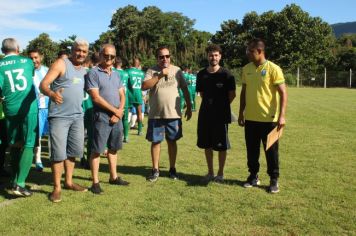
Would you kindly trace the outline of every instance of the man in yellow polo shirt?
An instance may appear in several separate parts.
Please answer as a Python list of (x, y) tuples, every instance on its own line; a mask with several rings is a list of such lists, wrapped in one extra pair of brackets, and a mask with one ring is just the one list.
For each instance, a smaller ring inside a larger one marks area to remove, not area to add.
[[(287, 95), (284, 77), (281, 68), (272, 62), (267, 60), (265, 56), (265, 44), (263, 40), (259, 39), (253, 39), (248, 44), (246, 52), (250, 63), (243, 67), (242, 76), (242, 89), (240, 97), (240, 106), (238, 122), (240, 126), (245, 126), (245, 137), (247, 152), (247, 163), (250, 174), (243, 187), (251, 187), (259, 185), (260, 181), (258, 177), (259, 167), (260, 143), (262, 142), (265, 148), (268, 133), (277, 126), (279, 129), (285, 125), (285, 116), (287, 101)], [(279, 192), (278, 180), (279, 176), (279, 164), (278, 141), (265, 152), (267, 163), (267, 172), (270, 177), (270, 185), (268, 189), (269, 193), (275, 193)]]

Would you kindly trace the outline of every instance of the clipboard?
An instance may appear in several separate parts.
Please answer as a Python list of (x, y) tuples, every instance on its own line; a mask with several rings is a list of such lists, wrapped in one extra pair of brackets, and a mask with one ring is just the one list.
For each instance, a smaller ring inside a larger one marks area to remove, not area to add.
[(278, 126), (277, 126), (268, 134), (267, 138), (266, 147), (266, 151), (281, 137), (282, 137), (283, 132), (284, 128), (284, 125), (278, 132), (277, 130)]

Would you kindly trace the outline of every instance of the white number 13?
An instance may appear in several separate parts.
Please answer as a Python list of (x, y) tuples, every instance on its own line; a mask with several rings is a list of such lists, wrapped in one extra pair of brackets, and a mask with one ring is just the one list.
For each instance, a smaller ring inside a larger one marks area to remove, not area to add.
[[(9, 71), (5, 71), (5, 73), (9, 79), (10, 84), (11, 88), (11, 92), (15, 92), (15, 90), (22, 91), (26, 89), (27, 85), (27, 81), (25, 77), (23, 76), (24, 70), (25, 69), (14, 69), (16, 70)], [(22, 86), (21, 83), (19, 83), (15, 84), (13, 78), (13, 72), (15, 75), (15, 73), (17, 74), (15, 78), (17, 80), (22, 80)]]

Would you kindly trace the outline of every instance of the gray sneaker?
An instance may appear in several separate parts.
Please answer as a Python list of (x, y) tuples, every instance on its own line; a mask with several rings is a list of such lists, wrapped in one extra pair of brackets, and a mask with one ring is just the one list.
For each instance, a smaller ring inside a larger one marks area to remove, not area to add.
[(151, 176), (150, 174), (147, 178), (147, 181), (154, 182), (156, 182), (158, 180), (159, 174), (159, 170), (157, 169), (152, 169)]
[(247, 180), (244, 184), (243, 186), (246, 188), (256, 187), (256, 186), (260, 185), (260, 181), (257, 175), (255, 176), (250, 175), (247, 179)]
[(218, 175), (214, 177), (214, 182), (219, 183), (223, 183), (224, 181), (224, 176), (222, 175)]
[(277, 179), (271, 179), (270, 181), (270, 185), (268, 189), (268, 192), (273, 193), (277, 193), (279, 192), (279, 188), (278, 181)]

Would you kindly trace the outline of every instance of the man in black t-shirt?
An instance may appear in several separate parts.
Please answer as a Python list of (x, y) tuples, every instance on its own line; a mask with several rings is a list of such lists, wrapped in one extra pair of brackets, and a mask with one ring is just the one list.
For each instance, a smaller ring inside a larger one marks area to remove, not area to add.
[[(223, 174), (227, 151), (226, 150), (230, 148), (230, 144), (228, 138), (228, 124), (231, 123), (231, 112), (230, 105), (236, 95), (235, 88), (236, 90), (235, 78), (227, 69), (220, 67), (219, 63), (221, 59), (221, 48), (217, 45), (211, 45), (207, 47), (206, 51), (208, 55), (209, 66), (198, 73), (197, 80), (196, 91), (199, 92), (202, 98), (202, 102), (200, 107), (198, 121), (198, 136), (197, 147), (204, 149), (208, 168), (208, 173), (204, 178), (208, 182), (213, 180), (217, 182), (223, 182)], [(213, 162), (213, 150), (218, 151), (219, 161), (219, 168), (217, 176), (214, 177)]]

